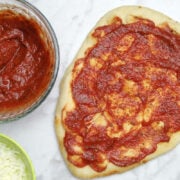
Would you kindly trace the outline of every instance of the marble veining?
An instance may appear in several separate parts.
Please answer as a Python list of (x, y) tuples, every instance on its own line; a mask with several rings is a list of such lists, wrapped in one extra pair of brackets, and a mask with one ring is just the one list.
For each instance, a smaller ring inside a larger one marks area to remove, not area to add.
[[(54, 114), (59, 92), (59, 85), (65, 70), (72, 61), (80, 46), (87, 34), (93, 27), (99, 18), (105, 14), (108, 11), (116, 7), (124, 5), (140, 5), (149, 7), (160, 11), (166, 14), (175, 20), (180, 21), (180, 13), (179, 9), (180, 5), (180, 0), (29, 0), (29, 2), (39, 9), (48, 19), (53, 27), (58, 39), (60, 48), (60, 70), (55, 84), (50, 94), (41, 106), (27, 116), (17, 121), (4, 124), (0, 124), (0, 132), (5, 134), (11, 137), (21, 144), (26, 150), (30, 156), (34, 164), (37, 177), (37, 180), (75, 180), (76, 178), (71, 175), (67, 169), (59, 151), (54, 131)], [(174, 150), (130, 171), (122, 174), (118, 174), (102, 178), (97, 178), (100, 180), (117, 180), (121, 179), (126, 180), (180, 180), (180, 172), (179, 168), (180, 164), (180, 144)]]

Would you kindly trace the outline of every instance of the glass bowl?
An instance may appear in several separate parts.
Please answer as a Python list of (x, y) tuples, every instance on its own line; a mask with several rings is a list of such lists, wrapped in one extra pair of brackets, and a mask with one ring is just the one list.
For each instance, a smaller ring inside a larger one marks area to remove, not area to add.
[[(32, 5), (26, 1), (22, 0), (0, 0), (0, 16), (5, 13), (8, 18), (12, 16), (5, 12), (10, 11), (23, 17), (27, 19), (27, 21), (31, 21), (36, 24), (40, 38), (44, 44), (46, 48), (44, 52), (48, 53), (50, 60), (48, 65), (49, 69), (46, 73), (45, 68), (44, 61), (41, 65), (41, 69), (40, 70), (34, 79), (38, 77), (42, 76), (37, 87), (42, 88), (40, 91), (39, 89), (37, 94), (35, 90), (34, 92), (35, 86), (32, 82), (31, 87), (25, 92), (21, 98), (17, 99), (17, 104), (16, 99), (12, 101), (5, 100), (11, 96), (16, 98), (16, 92), (10, 93), (11, 92), (3, 89), (4, 88), (10, 88), (11, 85), (4, 87), (4, 82), (6, 86), (8, 82), (3, 81), (3, 78), (6, 74), (3, 72), (1, 72), (2, 68), (5, 71), (1, 66), (0, 67), (0, 123), (9, 121), (21, 118), (33, 111), (36, 108), (43, 102), (51, 90), (53, 86), (56, 79), (59, 67), (59, 49), (57, 39), (55, 34), (50, 24), (43, 14), (36, 8)], [(47, 82), (42, 85), (40, 84), (45, 81), (44, 78), (48, 79)], [(23, 78), (18, 81), (21, 85), (23, 82)], [(33, 95), (33, 98), (28, 98), (29, 93)], [(19, 33), (19, 29), (15, 31), (15, 35)], [(25, 41), (23, 45), (28, 47)], [(31, 69), (27, 70), (27, 72), (27, 73), (31, 72)], [(1, 35), (1, 28), (1, 23), (0, 26), (0, 37)], [(23, 32), (30, 31), (29, 28)], [(30, 42), (32, 38), (28, 36), (29, 40)], [(44, 54), (42, 59), (46, 59)], [(30, 50), (33, 52), (35, 48)], [(1, 64), (1, 56), (0, 58), (0, 66)], [(34, 58), (36, 62), (39, 60)], [(10, 79), (14, 78), (14, 74)], [(21, 35), (19, 39), (23, 38)], [(10, 61), (14, 56), (9, 60), (6, 61)], [(26, 23), (22, 24), (26, 26)], [(4, 46), (1, 43), (0, 46)], [(16, 88), (19, 88), (18, 84)], [(17, 55), (14, 53), (15, 56), (19, 56)], [(38, 53), (39, 49), (38, 48), (37, 53)], [(38, 57), (40, 57), (40, 52)], [(16, 70), (12, 70), (13, 72)], [(27, 80), (27, 84), (29, 83)], [(4, 66), (7, 67), (8, 65)], [(17, 91), (19, 93), (18, 97), (20, 93)], [(12, 108), (11, 106), (12, 103)]]
[[(17, 164), (15, 163), (22, 163), (23, 167), (23, 172), (25, 172), (26, 178), (24, 179), (29, 180), (36, 180), (35, 171), (32, 163), (28, 155), (22, 147), (16, 142), (14, 140), (3, 134), (0, 134), (0, 157), (2, 162), (2, 159), (4, 164), (6, 164), (2, 168), (3, 164), (0, 165), (3, 170), (4, 171), (8, 171), (11, 169), (12, 169), (11, 175), (14, 173), (15, 169), (13, 168), (17, 168)], [(1, 178), (4, 179), (6, 179), (6, 177)], [(17, 169), (16, 170), (17, 172)], [(7, 172), (6, 173), (7, 175)]]

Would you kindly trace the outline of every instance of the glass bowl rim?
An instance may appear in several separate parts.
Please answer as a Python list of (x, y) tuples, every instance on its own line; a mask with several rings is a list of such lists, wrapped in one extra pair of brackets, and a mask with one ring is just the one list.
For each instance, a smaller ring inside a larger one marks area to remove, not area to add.
[[(52, 76), (48, 85), (48, 86), (37, 99), (24, 110), (18, 114), (13, 114), (12, 117), (8, 117), (0, 120), (0, 124), (2, 123), (6, 123), (11, 121), (18, 120), (28, 115), (29, 114), (42, 104), (51, 91), (54, 85), (58, 74), (60, 61), (60, 53), (58, 41), (54, 30), (50, 23), (43, 13), (33, 5), (30, 3), (24, 0), (14, 0), (12, 1), (17, 2), (21, 4), (23, 8), (23, 9), (27, 9), (31, 12), (35, 14), (40, 20), (41, 22), (47, 30), (48, 33), (52, 40), (52, 44), (54, 48), (54, 60), (55, 58), (54, 66), (52, 74)], [(13, 6), (13, 4), (7, 2), (6, 4), (9, 5)], [(16, 8), (21, 8), (21, 7), (14, 4)], [(0, 4), (2, 3), (0, 0)]]

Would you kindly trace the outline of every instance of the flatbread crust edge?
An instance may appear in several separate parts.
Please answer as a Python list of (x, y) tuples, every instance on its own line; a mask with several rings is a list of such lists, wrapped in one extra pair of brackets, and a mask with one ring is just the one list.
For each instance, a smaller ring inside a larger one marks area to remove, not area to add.
[(60, 149), (66, 163), (72, 174), (80, 178), (84, 178), (86, 179), (98, 177), (105, 176), (116, 173), (121, 173), (138, 166), (174, 148), (180, 141), (180, 132), (174, 133), (171, 137), (169, 143), (159, 143), (155, 152), (147, 156), (141, 161), (130, 166), (124, 167), (119, 167), (109, 162), (107, 167), (104, 171), (99, 173), (95, 171), (90, 167), (88, 166), (81, 168), (76, 167), (67, 160), (67, 153), (64, 146), (63, 141), (65, 133), (65, 130), (62, 123), (63, 119), (62, 118), (62, 109), (66, 106), (69, 110), (73, 109), (74, 105), (71, 92), (72, 69), (76, 60), (85, 56), (85, 52), (88, 48), (93, 46), (97, 42), (91, 35), (94, 31), (95, 28), (101, 26), (106, 25), (111, 23), (114, 16), (117, 16), (121, 18), (125, 24), (130, 23), (132, 16), (146, 18), (152, 20), (157, 26), (161, 26), (164, 24), (168, 24), (170, 28), (174, 30), (175, 32), (180, 33), (180, 24), (171, 19), (165, 15), (161, 13), (151, 9), (140, 6), (123, 6), (118, 8), (114, 9), (106, 14), (97, 22), (96, 26), (92, 29), (83, 43), (76, 56), (74, 60), (66, 71), (60, 85), (60, 94), (59, 99), (57, 105), (55, 119), (55, 129)]

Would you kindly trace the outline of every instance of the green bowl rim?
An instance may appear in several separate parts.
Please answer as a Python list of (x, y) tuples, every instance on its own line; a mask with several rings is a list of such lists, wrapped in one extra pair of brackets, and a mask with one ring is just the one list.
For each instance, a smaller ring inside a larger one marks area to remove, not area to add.
[(27, 162), (29, 165), (31, 169), (30, 172), (31, 170), (32, 180), (36, 180), (35, 170), (32, 162), (29, 156), (22, 146), (14, 140), (6, 135), (1, 133), (0, 134), (0, 139), (1, 137), (8, 141), (12, 144), (13, 144), (13, 146), (17, 147), (24, 157), (26, 158)]

